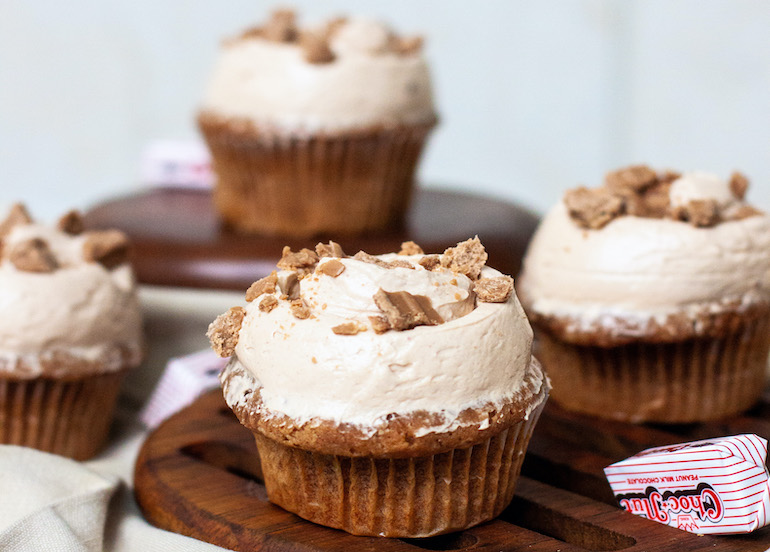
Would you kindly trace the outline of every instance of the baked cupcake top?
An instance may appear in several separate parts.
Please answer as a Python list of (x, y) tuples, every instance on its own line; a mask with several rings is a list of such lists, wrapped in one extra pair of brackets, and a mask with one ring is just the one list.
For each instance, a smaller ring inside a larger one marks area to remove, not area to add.
[[(362, 252), (348, 258), (336, 243), (319, 244), (314, 251), (291, 252), (287, 247), (275, 273), (255, 283), (247, 292), (245, 309), (237, 306), (218, 318), (208, 331), (214, 348), (223, 356), (234, 355), (224, 382), (226, 399), (231, 406), (251, 400), (250, 393), (261, 394), (262, 416), (276, 414), (288, 417), (295, 426), (322, 421), (356, 426), (369, 435), (395, 416), (419, 413), (419, 427), (412, 432), (415, 437), (434, 432), (450, 431), (463, 423), (461, 413), (467, 409), (486, 407), (497, 408), (516, 397), (538, 393), (544, 379), (531, 357), (532, 330), (513, 291), (513, 279), (485, 266), (486, 253), (478, 238), (461, 243), (440, 255), (425, 255), (417, 245), (407, 241), (399, 254), (372, 256)], [(487, 427), (491, 421), (485, 412), (484, 418), (472, 422)]]
[(362, 18), (334, 19), (316, 28), (299, 28), (293, 11), (275, 11), (266, 25), (249, 29), (240, 35), (224, 42), (202, 104), (202, 115), (258, 124), (276, 131), (334, 131), (417, 124), (432, 124), (435, 120), (430, 79), (420, 37), (400, 37), (384, 24)]
[(568, 191), (540, 224), (525, 258), (519, 291), (530, 315), (548, 321), (554, 330), (575, 341), (603, 341), (609, 345), (641, 338), (664, 341), (704, 335), (727, 323), (726, 314), (762, 309), (770, 300), (770, 217), (745, 202), (748, 180), (737, 172), (727, 181), (709, 173), (658, 173), (642, 165), (609, 173), (602, 187), (591, 189), (582, 187)]
[(1, 253), (0, 266), (0, 370), (4, 375), (22, 379), (40, 376), (63, 377), (114, 371), (139, 362), (142, 354), (141, 321), (133, 274), (127, 260), (128, 241), (120, 231), (84, 231), (82, 221), (76, 211), (64, 215), (55, 226), (35, 223), (22, 205), (16, 204), (0, 226)]

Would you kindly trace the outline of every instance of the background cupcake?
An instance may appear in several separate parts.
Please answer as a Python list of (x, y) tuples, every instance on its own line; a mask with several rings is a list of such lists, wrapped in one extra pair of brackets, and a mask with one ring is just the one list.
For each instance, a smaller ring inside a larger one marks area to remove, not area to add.
[(399, 37), (383, 24), (363, 19), (335, 19), (317, 28), (299, 28), (291, 11), (277, 11), (264, 26), (253, 28), (224, 42), (197, 120), (210, 148), (218, 180), (215, 192), (216, 205), (224, 221), (241, 230), (295, 236), (307, 236), (319, 233), (350, 234), (393, 227), (401, 222), (411, 195), (417, 164), (426, 138), (436, 122), (430, 80), (419, 37)]
[(770, 218), (743, 201), (749, 181), (737, 172), (727, 181), (706, 173), (658, 173), (640, 165), (608, 174), (603, 188), (569, 190), (542, 222), (527, 252), (518, 289), (537, 334), (538, 354), (554, 383), (553, 398), (567, 408), (600, 416), (632, 421), (687, 422), (719, 418), (745, 410), (759, 398), (764, 386), (764, 376), (770, 342)]
[(115, 231), (83, 231), (81, 219), (74, 211), (61, 218), (57, 227), (34, 223), (22, 205), (15, 205), (0, 226), (2, 257), (0, 264), (0, 442), (32, 447), (82, 460), (94, 456), (106, 439), (120, 384), (127, 369), (138, 364), (142, 355), (141, 321), (133, 274), (126, 260), (128, 242), (122, 233)]
[(311, 521), (363, 535), (421, 537), (469, 527), (498, 515), (511, 499), (529, 438), (548, 394), (548, 384), (531, 352), (532, 332), (513, 290), (513, 279), (485, 266), (486, 253), (477, 239), (458, 244), (441, 255), (425, 255), (411, 242), (402, 253), (374, 257), (362, 252), (348, 258), (336, 244), (319, 244), (316, 251), (284, 252), (279, 271), (257, 282), (246, 292), (247, 307), (233, 307), (209, 328), (213, 347), (223, 356), (234, 355), (221, 377), (227, 403), (256, 438), (269, 500)]

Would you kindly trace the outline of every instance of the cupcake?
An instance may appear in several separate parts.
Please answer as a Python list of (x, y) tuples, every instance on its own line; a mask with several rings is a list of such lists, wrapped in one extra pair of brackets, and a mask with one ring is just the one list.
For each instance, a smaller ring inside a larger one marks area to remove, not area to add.
[(525, 256), (523, 273), (518, 285), (523, 303), (536, 332), (536, 352), (554, 383), (553, 399), (569, 410), (625, 421), (684, 423), (716, 419), (744, 411), (758, 400), (764, 387), (770, 337), (770, 217), (745, 202), (748, 179), (736, 172), (728, 181), (708, 173), (658, 173), (642, 165), (608, 173), (603, 187), (570, 189), (542, 221)]
[(400, 224), (410, 200), (418, 161), (427, 137), (437, 120), (433, 104), (430, 80), (419, 37), (399, 37), (384, 24), (364, 19), (335, 19), (317, 28), (299, 28), (291, 11), (277, 11), (264, 26), (252, 28), (224, 42), (198, 116), (198, 124), (210, 148), (217, 177), (214, 198), (219, 214), (226, 224), (240, 231), (300, 237), (318, 234), (354, 234), (391, 228)]
[(550, 387), (531, 351), (532, 332), (513, 290), (513, 279), (485, 266), (487, 256), (478, 238), (459, 244), (440, 255), (426, 255), (412, 242), (405, 243), (400, 254), (346, 256), (334, 241), (294, 253), (286, 247), (276, 272), (254, 283), (246, 293), (246, 307), (234, 307), (211, 324), (208, 335), (220, 356), (233, 356), (221, 376), (226, 402), (255, 437), (270, 501), (311, 521), (360, 535), (399, 537), (423, 537), (466, 528), (497, 516), (510, 502), (529, 439)]
[(60, 219), (56, 227), (34, 223), (23, 206), (15, 205), (0, 226), (1, 251), (0, 272), (0, 442), (31, 447), (81, 460), (96, 454), (106, 439), (120, 384), (126, 370), (138, 364), (142, 355), (140, 313), (132, 271), (126, 260), (128, 241), (119, 231), (84, 231), (80, 216), (72, 211)]

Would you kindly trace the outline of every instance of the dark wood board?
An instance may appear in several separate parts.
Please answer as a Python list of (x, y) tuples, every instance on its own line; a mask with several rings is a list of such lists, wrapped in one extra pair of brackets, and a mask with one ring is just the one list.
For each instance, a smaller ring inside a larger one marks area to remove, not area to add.
[(638, 426), (592, 419), (568, 413), (549, 402), (533, 436), (513, 502), (498, 519), (458, 533), (424, 539), (388, 539), (351, 536), (343, 532), (312, 524), (268, 502), (252, 434), (241, 426), (222, 400), (220, 390), (213, 390), (163, 424), (149, 436), (138, 456), (135, 474), (135, 496), (146, 518), (156, 526), (236, 550), (295, 551), (401, 551), (438, 550), (574, 552), (588, 550), (625, 550), (631, 552), (696, 551), (705, 550), (759, 552), (770, 548), (770, 527), (742, 536), (697, 536), (626, 513), (617, 506), (602, 471), (605, 466), (650, 446), (676, 443), (698, 438), (749, 432), (770, 436), (769, 405), (766, 401), (746, 415), (717, 423), (670, 427)]
[(278, 236), (242, 235), (221, 226), (214, 210), (210, 192), (159, 187), (105, 202), (90, 209), (84, 216), (87, 228), (118, 228), (127, 233), (134, 243), (133, 262), (139, 281), (146, 284), (242, 290), (274, 269), (284, 244), (296, 249), (313, 246), (319, 241), (337, 240), (350, 255), (362, 250), (375, 254), (397, 251), (403, 241), (414, 240), (428, 252), (438, 253), (462, 240), (479, 235), (489, 254), (489, 264), (507, 274), (518, 274), (521, 258), (538, 221), (537, 216), (524, 208), (501, 200), (442, 190), (417, 189), (403, 227), (388, 232), (351, 237), (339, 236), (321, 236), (305, 239), (291, 239)]

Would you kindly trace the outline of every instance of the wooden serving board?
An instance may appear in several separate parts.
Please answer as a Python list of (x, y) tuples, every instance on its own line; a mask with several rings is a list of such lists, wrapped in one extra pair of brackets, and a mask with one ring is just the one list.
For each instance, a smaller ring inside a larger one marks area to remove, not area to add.
[(439, 253), (461, 241), (478, 234), (487, 250), (490, 265), (507, 274), (517, 274), (526, 247), (539, 218), (527, 209), (504, 201), (445, 190), (417, 189), (403, 226), (387, 232), (355, 236), (318, 236), (306, 239), (293, 239), (276, 236), (238, 234), (222, 226), (215, 212), (210, 191), (158, 188), (107, 201), (90, 209), (84, 216), (88, 228), (118, 228), (128, 234), (133, 244), (133, 265), (139, 281), (146, 284), (244, 290), (254, 281), (268, 274), (280, 259), (282, 247), (287, 244), (295, 250), (331, 239), (339, 242), (347, 253), (353, 254), (360, 250), (375, 254), (397, 251), (403, 241), (414, 240), (430, 253)]
[(220, 391), (215, 389), (167, 421), (149, 436), (139, 455), (135, 473), (135, 496), (146, 518), (156, 526), (241, 552), (257, 550), (282, 552), (351, 551), (418, 552), (422, 550), (516, 551), (571, 552), (590, 550), (625, 550), (631, 552), (687, 552), (703, 550), (758, 552), (770, 548), (770, 526), (743, 536), (697, 536), (629, 514), (618, 507), (601, 469), (648, 447), (710, 437), (747, 433), (770, 436), (770, 405), (767, 400), (748, 414), (718, 423), (667, 427), (607, 422), (570, 414), (549, 403), (534, 433), (512, 503), (499, 518), (466, 531), (424, 539), (389, 539), (352, 536), (343, 532), (312, 524), (268, 502), (253, 438), (224, 404)]

